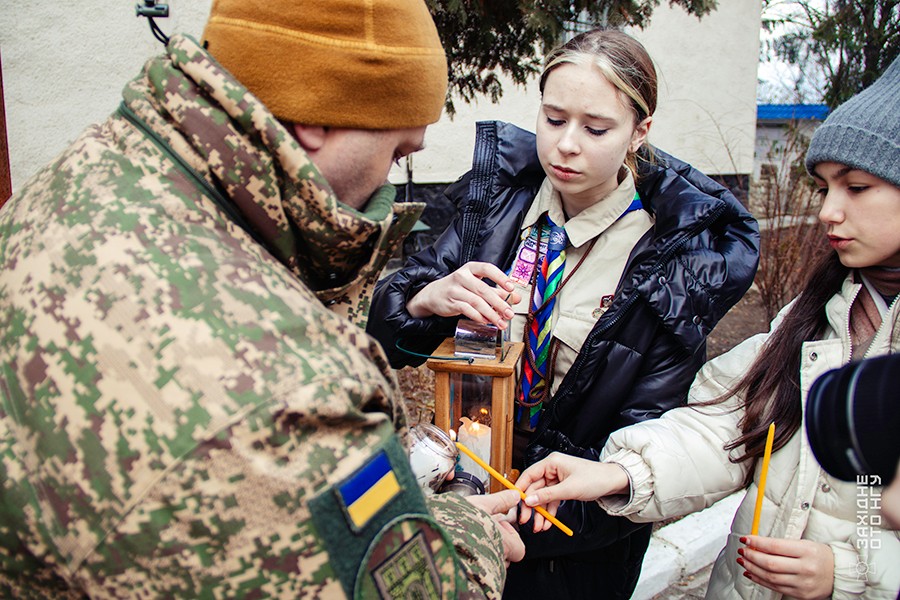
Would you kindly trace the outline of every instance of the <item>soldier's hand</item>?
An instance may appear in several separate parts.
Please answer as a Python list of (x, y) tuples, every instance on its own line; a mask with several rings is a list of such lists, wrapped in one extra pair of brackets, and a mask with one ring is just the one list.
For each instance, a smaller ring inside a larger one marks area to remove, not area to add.
[[(511, 306), (521, 301), (519, 295), (513, 292), (514, 286), (513, 281), (501, 270), (493, 264), (480, 262), (469, 262), (447, 276), (432, 282), (419, 291), (407, 304), (407, 310), (414, 318), (423, 318), (435, 315), (445, 317), (462, 316), (480, 323), (491, 323), (502, 329), (507, 328), (507, 322), (515, 316)], [(492, 280), (497, 287), (489, 285), (484, 279)]]
[(466, 496), (466, 500), (492, 515), (504, 515), (510, 512), (519, 503), (521, 496), (517, 490), (505, 490), (503, 491), (485, 495), (474, 495)]
[(518, 532), (510, 522), (504, 520), (497, 523), (499, 527), (503, 541), (505, 565), (508, 567), (511, 562), (519, 562), (524, 558), (526, 549), (524, 544)]
[(525, 554), (525, 546), (518, 533), (511, 522), (514, 518), (513, 511), (518, 504), (521, 497), (517, 490), (505, 490), (494, 494), (466, 496), (466, 499), (475, 506), (489, 513), (497, 522), (503, 541), (505, 562), (507, 566), (512, 562), (521, 561)]

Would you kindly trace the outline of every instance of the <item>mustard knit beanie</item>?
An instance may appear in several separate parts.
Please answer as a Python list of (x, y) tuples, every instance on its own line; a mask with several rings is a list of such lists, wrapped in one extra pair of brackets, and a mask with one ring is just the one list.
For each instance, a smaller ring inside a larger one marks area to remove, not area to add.
[(439, 120), (447, 89), (447, 64), (435, 25), (423, 0), (268, 0), (257, 2), (242, 0), (214, 0), (203, 36), (208, 51), (280, 119), (288, 122), (356, 129), (394, 129), (424, 126)]

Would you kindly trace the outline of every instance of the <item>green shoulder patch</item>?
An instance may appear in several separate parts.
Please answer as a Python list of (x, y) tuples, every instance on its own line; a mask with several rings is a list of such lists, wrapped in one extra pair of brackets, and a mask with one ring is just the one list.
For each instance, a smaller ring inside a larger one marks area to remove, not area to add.
[(372, 543), (364, 560), (360, 565), (354, 596), (355, 600), (364, 600), (373, 598), (392, 599), (424, 599), (459, 598), (465, 587), (465, 582), (458, 580), (461, 570), (456, 560), (452, 542), (434, 521), (425, 517), (402, 517), (384, 528)]
[(348, 597), (369, 598), (385, 598), (406, 597), (405, 589), (415, 597), (429, 598), (456, 597), (456, 590), (465, 591), (464, 569), (457, 561), (452, 542), (430, 516), (422, 493), (411, 470), (407, 454), (396, 437), (392, 434), (355, 473), (310, 500), (312, 520), (329, 556), (329, 563)]

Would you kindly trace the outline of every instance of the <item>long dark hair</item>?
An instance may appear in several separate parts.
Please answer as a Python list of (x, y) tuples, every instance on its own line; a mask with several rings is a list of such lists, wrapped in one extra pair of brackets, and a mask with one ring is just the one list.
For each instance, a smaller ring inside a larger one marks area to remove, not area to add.
[[(731, 394), (744, 392), (743, 408), (746, 412), (739, 423), (742, 434), (724, 447), (728, 452), (744, 446), (743, 454), (731, 458), (732, 462), (755, 461), (763, 456), (769, 425), (773, 420), (776, 424), (773, 451), (782, 448), (801, 426), (802, 414), (799, 378), (802, 344), (806, 341), (818, 339), (823, 335), (828, 325), (824, 308), (829, 299), (838, 292), (849, 271), (840, 261), (836, 252), (830, 251), (822, 254), (813, 268), (799, 295), (776, 330), (768, 339), (749, 371), (739, 382)], [(749, 484), (753, 476), (753, 469), (749, 469), (745, 484)]]

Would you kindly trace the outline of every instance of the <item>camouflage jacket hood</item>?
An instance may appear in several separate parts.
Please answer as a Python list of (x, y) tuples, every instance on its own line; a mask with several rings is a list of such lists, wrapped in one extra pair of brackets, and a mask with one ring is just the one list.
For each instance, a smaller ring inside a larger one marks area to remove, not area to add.
[(422, 209), (422, 204), (394, 204), (394, 186), (384, 185), (370, 198), (365, 212), (360, 212), (338, 201), (331, 187), (290, 133), (265, 106), (191, 38), (179, 35), (171, 37), (166, 53), (148, 61), (141, 75), (126, 86), (120, 114), (131, 120), (186, 169), (199, 177), (198, 184), (230, 205), (258, 241), (332, 309), (364, 328), (372, 289), (385, 264), (411, 228)]

